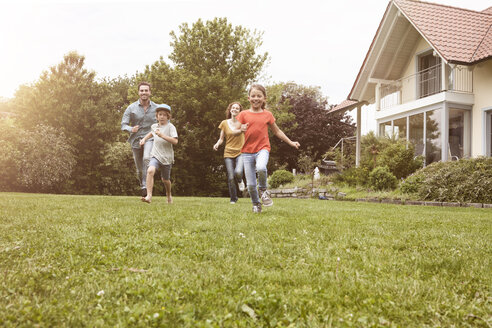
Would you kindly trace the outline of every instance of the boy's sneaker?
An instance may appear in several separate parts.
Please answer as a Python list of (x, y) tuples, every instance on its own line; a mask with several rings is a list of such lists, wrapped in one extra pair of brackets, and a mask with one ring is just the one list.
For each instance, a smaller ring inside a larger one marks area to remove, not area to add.
[(242, 181), (238, 183), (239, 190), (242, 192), (246, 189), (243, 181)]
[(142, 198), (145, 198), (147, 195), (147, 189), (145, 188), (146, 189), (141, 189), (141, 194)]
[(270, 197), (270, 192), (266, 190), (261, 192), (261, 199), (263, 206), (268, 207), (273, 205), (273, 201)]
[(261, 205), (262, 204), (256, 204), (254, 205), (253, 206), (253, 213), (259, 213), (257, 214), (261, 213), (262, 210)]

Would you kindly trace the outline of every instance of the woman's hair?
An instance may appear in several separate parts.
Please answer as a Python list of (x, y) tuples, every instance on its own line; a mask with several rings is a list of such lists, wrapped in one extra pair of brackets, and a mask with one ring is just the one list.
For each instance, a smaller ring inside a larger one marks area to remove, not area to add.
[[(256, 89), (262, 92), (266, 100), (267, 95), (266, 94), (266, 88), (259, 84), (254, 84), (252, 85), (251, 85), (249, 90), (248, 95), (250, 95), (252, 90), (252, 89)], [(266, 107), (266, 101), (264, 101), (261, 107), (263, 109), (267, 108)]]
[(229, 104), (225, 112), (226, 116), (226, 119), (230, 119), (232, 115), (231, 115), (230, 111), (232, 107), (234, 104), (238, 104), (240, 108), (240, 111), (244, 110), (243, 109), (242, 105), (238, 102), (233, 102)]

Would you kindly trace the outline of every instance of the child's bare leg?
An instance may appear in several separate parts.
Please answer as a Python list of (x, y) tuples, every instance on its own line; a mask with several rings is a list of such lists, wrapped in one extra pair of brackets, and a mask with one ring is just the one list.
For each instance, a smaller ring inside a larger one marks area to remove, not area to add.
[(172, 202), (171, 185), (171, 181), (169, 180), (162, 179), (163, 182), (165, 187), (167, 197), (167, 201), (170, 205), (173, 201)]
[(147, 192), (147, 196), (142, 198), (141, 200), (148, 203), (151, 203), (152, 195), (154, 180), (154, 176), (156, 169), (154, 166), (149, 166), (147, 172), (146, 182)]

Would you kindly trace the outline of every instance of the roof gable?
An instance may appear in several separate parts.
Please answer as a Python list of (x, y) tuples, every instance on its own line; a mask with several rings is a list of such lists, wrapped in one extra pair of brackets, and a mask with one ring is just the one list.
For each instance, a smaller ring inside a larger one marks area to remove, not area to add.
[[(441, 56), (445, 61), (454, 63), (469, 64), (479, 61), (492, 56), (491, 47), (487, 45), (490, 40), (490, 35), (489, 31), (492, 24), (492, 14), (487, 10), (480, 12), (421, 1), (409, 0), (394, 0), (395, 4), (420, 33), (433, 47)], [(482, 47), (483, 41), (486, 41), (484, 46)]]
[(492, 7), (481, 12), (416, 0), (390, 0), (386, 10), (347, 99), (366, 101), (374, 98), (374, 88), (370, 87), (370, 79), (390, 80), (398, 77), (407, 62), (413, 48), (419, 38), (423, 38), (445, 62), (466, 65), (472, 65), (484, 60), (492, 58)]

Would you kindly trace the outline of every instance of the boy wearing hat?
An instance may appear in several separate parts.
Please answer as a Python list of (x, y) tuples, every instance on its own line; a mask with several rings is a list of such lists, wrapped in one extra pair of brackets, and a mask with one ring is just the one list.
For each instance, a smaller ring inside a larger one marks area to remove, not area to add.
[(174, 162), (174, 156), (173, 145), (178, 144), (178, 135), (175, 126), (170, 122), (171, 116), (171, 107), (165, 104), (157, 105), (156, 112), (156, 116), (158, 123), (152, 125), (151, 130), (140, 142), (140, 146), (144, 145), (147, 140), (153, 137), (154, 141), (151, 153), (151, 157), (148, 168), (146, 180), (147, 196), (140, 198), (144, 202), (151, 203), (154, 180), (154, 175), (157, 169), (160, 169), (161, 173), (161, 178), (164, 184), (168, 203), (172, 204), (171, 185), (170, 176), (172, 165)]

